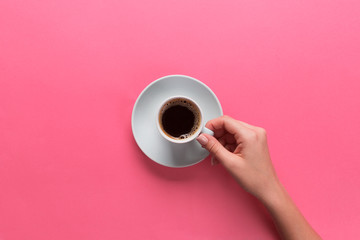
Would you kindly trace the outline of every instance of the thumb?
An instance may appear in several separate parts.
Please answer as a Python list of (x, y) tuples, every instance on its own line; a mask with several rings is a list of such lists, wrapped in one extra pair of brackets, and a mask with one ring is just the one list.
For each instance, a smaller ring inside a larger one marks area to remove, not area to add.
[(201, 134), (197, 139), (198, 142), (206, 149), (217, 159), (222, 163), (227, 161), (233, 157), (232, 153), (230, 152), (222, 146), (218, 140), (212, 136), (207, 134)]

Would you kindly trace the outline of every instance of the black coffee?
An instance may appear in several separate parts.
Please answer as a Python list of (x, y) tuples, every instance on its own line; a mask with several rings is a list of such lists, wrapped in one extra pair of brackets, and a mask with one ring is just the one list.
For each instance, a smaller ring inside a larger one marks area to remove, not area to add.
[(181, 98), (176, 98), (178, 99), (173, 99), (164, 105), (160, 113), (159, 119), (161, 124), (160, 124), (165, 133), (169, 136), (176, 139), (184, 139), (191, 136), (198, 129), (200, 121), (200, 113), (196, 105), (191, 101), (187, 99)]

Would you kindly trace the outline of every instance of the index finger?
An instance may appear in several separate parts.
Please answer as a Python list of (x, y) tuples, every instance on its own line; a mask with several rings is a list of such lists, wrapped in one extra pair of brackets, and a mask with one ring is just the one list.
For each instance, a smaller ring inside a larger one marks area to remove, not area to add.
[(206, 127), (215, 132), (214, 133), (214, 134), (217, 138), (222, 136), (228, 133), (232, 134), (237, 142), (241, 142), (244, 138), (251, 130), (236, 120), (228, 116), (223, 116), (211, 120), (206, 123)]

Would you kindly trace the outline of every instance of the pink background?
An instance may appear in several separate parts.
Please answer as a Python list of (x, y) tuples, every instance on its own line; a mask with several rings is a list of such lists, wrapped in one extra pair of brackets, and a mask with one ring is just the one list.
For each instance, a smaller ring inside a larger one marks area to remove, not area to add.
[(225, 114), (267, 129), (271, 154), (278, 175), (307, 219), (325, 239), (359, 239), (360, 211), (360, 152), (360, 2), (355, 0), (262, 1), (256, 0), (202, 1), (198, 0), (122, 1), (109, 0), (35, 1), (1, 0), (0, 5), (0, 240), (35, 239), (274, 239), (279, 238), (266, 211), (257, 201), (242, 190), (221, 166), (211, 167), (209, 158), (190, 168), (174, 169), (161, 166), (148, 159), (137, 146), (131, 132), (131, 112), (137, 96), (152, 81), (167, 74), (183, 74), (195, 77), (209, 86), (218, 96)]

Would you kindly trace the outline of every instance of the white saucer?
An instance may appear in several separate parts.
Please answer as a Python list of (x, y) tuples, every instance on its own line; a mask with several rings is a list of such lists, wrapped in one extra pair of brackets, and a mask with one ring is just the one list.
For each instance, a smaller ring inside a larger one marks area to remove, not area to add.
[(161, 78), (148, 85), (141, 93), (135, 103), (132, 114), (132, 130), (135, 140), (140, 148), (150, 159), (162, 165), (170, 167), (184, 167), (193, 165), (199, 162), (208, 156), (209, 152), (202, 148), (200, 144), (195, 140), (188, 143), (178, 144), (172, 143), (163, 138), (159, 132), (156, 125), (157, 113), (159, 107), (164, 100), (172, 96), (179, 95), (187, 96), (195, 101), (203, 111), (204, 122), (217, 117), (222, 116), (222, 108), (215, 94), (203, 83), (191, 77), (180, 75), (170, 75)]

